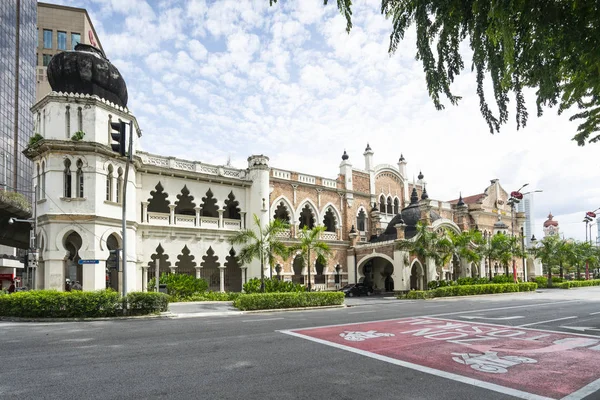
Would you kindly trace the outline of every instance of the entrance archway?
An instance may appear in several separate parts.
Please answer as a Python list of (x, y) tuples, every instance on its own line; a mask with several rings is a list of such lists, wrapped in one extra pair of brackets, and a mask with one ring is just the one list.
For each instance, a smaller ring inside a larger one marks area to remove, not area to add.
[[(120, 272), (121, 266), (117, 264), (117, 255), (112, 253), (111, 253), (106, 261), (106, 287), (114, 290), (120, 293)], [(109, 251), (116, 250), (120, 248), (119, 238), (113, 233), (107, 238), (106, 243), (107, 248)]]
[(472, 263), (470, 264), (471, 276), (473, 278), (478, 278), (479, 276), (479, 269), (477, 265), (478, 264)]
[(410, 279), (410, 290), (424, 290), (425, 284), (425, 276), (423, 267), (419, 261), (416, 259), (412, 265)]
[(388, 260), (382, 257), (373, 257), (364, 262), (360, 270), (363, 276), (362, 281), (365, 285), (370, 286), (375, 290), (390, 292), (394, 290), (394, 281), (392, 277), (394, 270), (393, 264)]
[[(78, 263), (80, 259), (79, 252), (82, 246), (82, 237), (76, 232), (72, 232), (64, 239), (64, 248), (68, 251), (68, 255), (65, 261), (64, 272), (65, 280), (63, 283), (64, 290), (70, 290), (70, 286), (75, 282), (81, 283), (83, 281), (82, 276), (82, 266)], [(71, 283), (67, 287), (67, 279)]]

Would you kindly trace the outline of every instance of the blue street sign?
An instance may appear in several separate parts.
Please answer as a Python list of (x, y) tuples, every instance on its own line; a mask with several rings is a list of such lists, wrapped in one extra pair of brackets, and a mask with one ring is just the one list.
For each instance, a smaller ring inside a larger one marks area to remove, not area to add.
[(80, 259), (78, 262), (79, 265), (88, 264), (99, 264), (99, 260), (86, 260)]

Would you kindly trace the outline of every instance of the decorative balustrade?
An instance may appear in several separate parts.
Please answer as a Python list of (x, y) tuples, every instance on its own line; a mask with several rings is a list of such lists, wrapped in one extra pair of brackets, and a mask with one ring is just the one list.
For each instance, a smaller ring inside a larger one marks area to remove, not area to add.
[(289, 229), (277, 233), (276, 236), (278, 238), (283, 239), (287, 239), (291, 238), (291, 230)]
[(148, 223), (156, 225), (169, 225), (170, 223), (170, 215), (166, 213), (147, 212), (148, 218)]
[(329, 187), (331, 188), (335, 188), (337, 187), (337, 183), (335, 180), (327, 179), (323, 178), (322, 181), (323, 186)]
[(314, 184), (316, 184), (316, 179), (314, 176), (300, 175), (299, 173), (298, 177), (298, 181), (305, 183)]
[(223, 228), (229, 230), (240, 230), (241, 228), (241, 220), (233, 219), (223, 219)]
[(337, 233), (335, 232), (323, 232), (321, 235), (321, 239), (324, 240), (337, 240)]
[(215, 166), (202, 163), (176, 159), (172, 157), (163, 157), (142, 152), (138, 152), (138, 154), (141, 158), (143, 163), (144, 164), (173, 169), (206, 174), (241, 179), (246, 179), (246, 171), (225, 166)]
[(196, 217), (194, 216), (184, 215), (180, 215), (176, 214), (175, 217), (175, 224), (179, 226), (194, 227), (196, 224)]
[(219, 227), (219, 218), (202, 216), (200, 218), (200, 228), (218, 229)]
[(275, 170), (273, 170), (273, 177), (277, 178), (290, 180), (291, 178), (291, 173), (287, 171)]

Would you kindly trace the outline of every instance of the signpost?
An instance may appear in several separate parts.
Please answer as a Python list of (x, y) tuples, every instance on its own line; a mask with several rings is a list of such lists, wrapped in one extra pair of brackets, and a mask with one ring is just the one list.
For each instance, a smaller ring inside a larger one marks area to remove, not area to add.
[(94, 260), (88, 259), (86, 260), (80, 259), (78, 262), (79, 265), (88, 264), (99, 264), (99, 260)]

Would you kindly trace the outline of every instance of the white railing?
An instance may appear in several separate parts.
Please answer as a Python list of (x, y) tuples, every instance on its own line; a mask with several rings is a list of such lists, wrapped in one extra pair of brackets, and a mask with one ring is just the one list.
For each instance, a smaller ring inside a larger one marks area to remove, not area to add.
[(323, 186), (329, 187), (331, 188), (335, 188), (337, 187), (337, 183), (335, 180), (327, 179), (323, 178), (322, 181)]
[(223, 219), (223, 228), (229, 230), (240, 230), (241, 228), (241, 220), (231, 219)]
[(327, 285), (325, 284), (313, 284), (312, 286), (312, 290), (317, 291), (323, 291), (327, 290)]
[(218, 229), (219, 225), (219, 218), (202, 216), (201, 218), (200, 216), (200, 227), (205, 228), (207, 228)]
[(148, 219), (148, 223), (159, 225), (169, 225), (170, 223), (170, 214), (166, 213), (148, 212), (147, 211)]
[(154, 155), (143, 152), (138, 152), (142, 160), (143, 164), (156, 166), (160, 167), (186, 171), (242, 179), (246, 178), (246, 171), (226, 166), (217, 166), (191, 161), (182, 160), (171, 157), (166, 157)]
[(181, 226), (183, 226), (194, 227), (196, 223), (196, 218), (195, 216), (183, 215), (177, 215), (176, 213), (175, 217), (176, 225)]
[(302, 175), (298, 175), (298, 181), (311, 184), (315, 184), (316, 182), (316, 178), (312, 176)]
[(337, 233), (335, 232), (322, 232), (321, 237), (322, 240), (337, 240)]
[(291, 232), (288, 228), (288, 230), (283, 231), (276, 234), (276, 237), (282, 239), (286, 239), (291, 238)]
[(287, 171), (275, 170), (273, 170), (273, 177), (278, 178), (290, 180), (291, 178), (291, 173)]

